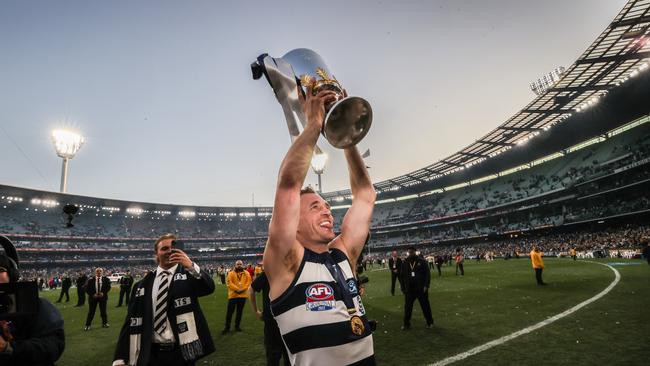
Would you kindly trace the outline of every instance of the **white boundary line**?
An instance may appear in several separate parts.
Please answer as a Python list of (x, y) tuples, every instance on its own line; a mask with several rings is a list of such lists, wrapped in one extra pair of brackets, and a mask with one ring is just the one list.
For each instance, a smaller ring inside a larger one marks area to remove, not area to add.
[(594, 263), (608, 267), (615, 273), (615, 279), (602, 291), (596, 295), (561, 313), (535, 324), (503, 337), (494, 340), (471, 349), (467, 351), (441, 360), (429, 365), (430, 366), (441, 366), (450, 364), (464, 359), (509, 341), (520, 336), (534, 331), (567, 316), (592, 303), (603, 297), (613, 289), (618, 283), (621, 277), (617, 269), (607, 264), (591, 261), (581, 261), (586, 262)]

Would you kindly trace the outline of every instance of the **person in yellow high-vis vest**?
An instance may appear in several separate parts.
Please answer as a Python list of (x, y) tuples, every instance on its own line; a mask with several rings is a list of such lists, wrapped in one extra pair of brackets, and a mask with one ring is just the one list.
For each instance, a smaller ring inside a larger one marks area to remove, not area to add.
[(546, 285), (542, 279), (542, 272), (544, 268), (544, 263), (542, 257), (543, 253), (538, 250), (540, 249), (536, 246), (534, 246), (530, 253), (531, 260), (533, 269), (534, 269), (537, 283), (537, 285), (542, 286)]
[(576, 249), (573, 247), (569, 250), (570, 255), (574, 261), (576, 261), (577, 253)]
[(242, 316), (243, 308), (248, 297), (248, 289), (252, 281), (250, 274), (244, 269), (242, 260), (237, 260), (235, 266), (234, 270), (229, 272), (226, 283), (228, 288), (228, 304), (226, 316), (226, 322), (222, 334), (227, 334), (230, 330), (232, 317), (236, 308), (235, 327), (235, 331), (241, 331), (240, 325)]

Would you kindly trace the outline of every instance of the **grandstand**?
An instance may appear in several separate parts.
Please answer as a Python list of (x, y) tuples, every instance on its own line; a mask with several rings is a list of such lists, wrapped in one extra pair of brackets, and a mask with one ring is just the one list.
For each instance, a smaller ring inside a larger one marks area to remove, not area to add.
[[(394, 247), (417, 244), (434, 249), (436, 245), (494, 241), (518, 235), (533, 235), (537, 232), (580, 230), (594, 223), (619, 225), (642, 221), (650, 212), (650, 117), (645, 116), (600, 136), (539, 159), (472, 183), (463, 184), (414, 197), (390, 199), (376, 205), (372, 226), (371, 253), (384, 253)], [(0, 185), (2, 218), (0, 231), (16, 241), (25, 268), (68, 267), (87, 267), (95, 264), (108, 265), (118, 262), (125, 266), (144, 265), (151, 262), (151, 242), (162, 232), (176, 232), (186, 241), (193, 258), (202, 263), (229, 262), (242, 255), (255, 262), (262, 255), (271, 207), (193, 207), (112, 200), (59, 194)], [(62, 213), (61, 207), (70, 203), (80, 207), (73, 220), (74, 227), (66, 227), (67, 215)], [(333, 211), (336, 223), (340, 225), (346, 206), (337, 206)]]

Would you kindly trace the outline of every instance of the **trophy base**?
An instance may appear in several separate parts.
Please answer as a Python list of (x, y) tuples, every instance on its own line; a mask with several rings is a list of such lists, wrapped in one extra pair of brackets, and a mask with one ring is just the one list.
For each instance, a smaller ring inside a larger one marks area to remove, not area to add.
[(335, 103), (328, 111), (324, 123), (323, 134), (330, 144), (336, 148), (343, 149), (354, 146), (364, 138), (368, 132), (372, 123), (372, 109), (369, 103), (365, 99), (353, 96), (344, 98)]

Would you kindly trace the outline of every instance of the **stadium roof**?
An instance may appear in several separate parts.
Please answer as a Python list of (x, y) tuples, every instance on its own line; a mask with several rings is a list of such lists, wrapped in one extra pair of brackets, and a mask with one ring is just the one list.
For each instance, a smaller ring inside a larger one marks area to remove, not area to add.
[[(374, 184), (380, 199), (391, 198), (443, 187), (444, 178), (450, 175), (478, 165), (486, 165), (486, 160), (503, 160), (501, 155), (498, 159), (491, 159), (525, 143), (564, 121), (570, 124), (581, 119), (577, 116), (590, 109), (609, 93), (626, 87), (627, 81), (649, 66), (647, 62), (650, 57), (650, 0), (630, 0), (608, 26), (586, 50), (562, 75), (561, 79), (497, 128), (456, 153), (418, 170)], [(326, 200), (340, 202), (350, 200), (350, 190), (341, 190), (322, 194)], [(547, 144), (556, 148), (563, 148), (555, 144)], [(480, 169), (472, 169), (475, 173), (480, 174)], [(553, 132), (556, 134), (557, 128), (553, 128)], [(466, 176), (467, 174), (453, 174)]]

